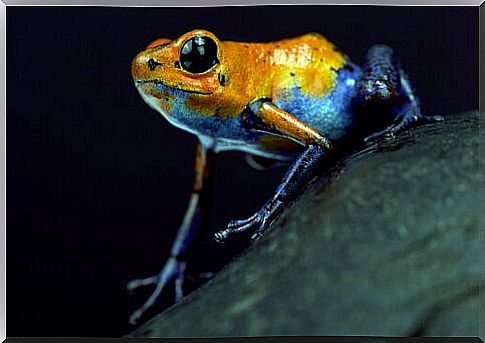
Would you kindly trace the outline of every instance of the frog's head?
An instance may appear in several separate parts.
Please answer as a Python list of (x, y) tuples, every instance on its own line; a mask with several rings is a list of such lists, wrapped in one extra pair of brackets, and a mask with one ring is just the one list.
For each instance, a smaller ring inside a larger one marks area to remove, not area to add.
[(170, 115), (170, 108), (173, 104), (173, 100), (179, 100), (213, 94), (224, 84), (225, 80), (221, 70), (221, 59), (223, 59), (223, 53), (220, 47), (220, 42), (214, 34), (205, 30), (193, 30), (174, 40), (160, 39), (153, 42), (135, 57), (132, 63), (132, 75), (139, 92), (150, 105), (166, 115)]

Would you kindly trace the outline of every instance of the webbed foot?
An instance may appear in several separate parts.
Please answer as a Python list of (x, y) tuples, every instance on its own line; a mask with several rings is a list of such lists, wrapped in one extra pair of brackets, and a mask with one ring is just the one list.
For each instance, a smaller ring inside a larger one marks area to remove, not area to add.
[[(415, 125), (442, 121), (445, 119), (440, 116), (427, 116), (421, 115), (420, 104), (419, 99), (415, 96), (408, 77), (404, 70), (401, 68), (397, 57), (392, 48), (381, 45), (375, 45), (369, 49), (363, 68), (364, 72), (359, 83), (359, 93), (356, 99), (371, 107), (368, 112), (391, 109), (394, 120), (388, 127), (381, 131), (375, 132), (371, 134), (364, 139), (365, 142), (382, 137), (392, 137), (401, 131)], [(372, 109), (373, 105), (377, 107)]]
[(363, 140), (366, 142), (376, 139), (376, 138), (387, 137), (391, 138), (401, 131), (408, 128), (421, 124), (431, 123), (443, 121), (444, 119), (443, 117), (438, 115), (432, 116), (428, 116), (412, 114), (410, 115), (398, 116), (393, 124), (381, 131), (372, 134), (368, 136)]
[(159, 274), (143, 279), (135, 279), (128, 283), (127, 288), (129, 292), (133, 292), (135, 289), (151, 285), (156, 285), (155, 289), (147, 301), (143, 305), (143, 306), (134, 312), (130, 317), (129, 321), (131, 325), (136, 325), (146, 312), (149, 309), (159, 300), (163, 289), (164, 289), (168, 282), (175, 281), (175, 301), (180, 300), (183, 296), (183, 286), (185, 275), (186, 261), (180, 261), (173, 257), (169, 258), (164, 267)]

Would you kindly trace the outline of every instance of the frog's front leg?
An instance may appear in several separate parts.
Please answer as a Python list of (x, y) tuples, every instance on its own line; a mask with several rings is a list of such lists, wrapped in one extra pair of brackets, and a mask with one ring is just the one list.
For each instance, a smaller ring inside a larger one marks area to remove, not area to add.
[[(419, 99), (415, 96), (407, 75), (401, 67), (399, 61), (390, 47), (383, 45), (375, 45), (369, 49), (364, 63), (363, 74), (359, 81), (358, 86), (357, 102), (362, 106), (363, 105), (368, 115), (381, 115), (373, 112), (389, 112), (393, 119), (391, 124), (382, 130), (372, 133), (364, 140), (368, 140), (383, 136), (393, 136), (400, 131), (417, 124), (442, 121), (444, 117), (438, 116), (426, 116), (421, 114)], [(373, 118), (366, 118), (370, 120)]]
[(164, 287), (171, 281), (175, 281), (175, 293), (176, 301), (182, 298), (183, 294), (183, 285), (186, 275), (186, 264), (195, 245), (197, 244), (202, 233), (206, 227), (206, 220), (209, 212), (210, 198), (212, 191), (213, 174), (215, 162), (215, 154), (213, 150), (204, 146), (199, 142), (197, 146), (192, 191), (189, 205), (184, 216), (182, 224), (179, 229), (171, 250), (171, 254), (160, 273), (149, 278), (133, 280), (126, 286), (130, 292), (142, 286), (155, 285), (155, 289), (152, 294), (142, 307), (137, 310), (130, 316), (130, 324), (136, 324), (148, 309), (152, 307), (158, 300)]
[(249, 111), (245, 120), (252, 130), (283, 136), (299, 142), (305, 147), (303, 152), (296, 160), (287, 172), (272, 198), (264, 204), (262, 208), (248, 219), (230, 222), (225, 230), (218, 231), (215, 235), (215, 239), (221, 243), (229, 237), (244, 232), (252, 232), (252, 239), (259, 238), (285, 206), (296, 197), (304, 186), (312, 179), (321, 163), (329, 154), (333, 150), (330, 142), (316, 130), (290, 114), (278, 108), (270, 102), (264, 102), (255, 111)]

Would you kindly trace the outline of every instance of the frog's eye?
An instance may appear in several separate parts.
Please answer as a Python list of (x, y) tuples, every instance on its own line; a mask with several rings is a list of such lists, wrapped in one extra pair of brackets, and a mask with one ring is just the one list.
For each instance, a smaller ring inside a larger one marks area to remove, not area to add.
[(203, 36), (196, 36), (186, 41), (181, 50), (180, 55), (180, 65), (185, 70), (192, 73), (202, 73), (208, 70), (216, 64), (218, 63), (217, 56), (217, 45), (211, 38)]

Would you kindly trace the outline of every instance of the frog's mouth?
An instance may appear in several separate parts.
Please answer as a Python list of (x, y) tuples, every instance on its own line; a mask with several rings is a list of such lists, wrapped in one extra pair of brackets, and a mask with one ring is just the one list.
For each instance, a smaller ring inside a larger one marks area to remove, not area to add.
[(185, 87), (182, 85), (176, 85), (175, 87), (171, 85), (169, 85), (159, 80), (155, 79), (148, 79), (144, 80), (135, 80), (135, 83), (136, 87), (141, 87), (144, 85), (151, 85), (155, 86), (168, 88), (177, 91), (188, 93), (196, 94), (209, 95), (213, 93), (214, 92), (213, 90), (209, 91), (205, 91), (193, 89), (189, 89)]

